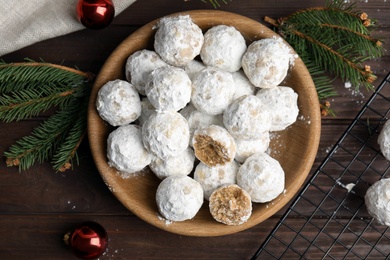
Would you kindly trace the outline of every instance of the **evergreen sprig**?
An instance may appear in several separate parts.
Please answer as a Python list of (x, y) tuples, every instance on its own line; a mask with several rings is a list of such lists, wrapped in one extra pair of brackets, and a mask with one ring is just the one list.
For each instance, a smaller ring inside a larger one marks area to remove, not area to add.
[(0, 120), (8, 122), (31, 118), (51, 108), (56, 108), (56, 112), (32, 131), (30, 135), (21, 138), (4, 153), (8, 166), (18, 166), (20, 170), (26, 170), (37, 162), (41, 163), (47, 160), (52, 160), (53, 168), (57, 171), (64, 171), (71, 168), (74, 156), (77, 160), (77, 150), (86, 132), (86, 124), (87, 106), (90, 93), (89, 83), (94, 78), (91, 74), (63, 66), (41, 62), (28, 61), (21, 63), (0, 63)]
[(332, 79), (328, 77), (328, 81), (324, 78), (325, 72), (334, 77), (340, 77), (343, 81), (348, 81), (358, 89), (363, 86), (369, 89), (374, 88), (372, 84), (376, 77), (368, 66), (363, 65), (368, 60), (382, 56), (384, 51), (381, 41), (371, 36), (372, 31), (375, 29), (376, 21), (368, 18), (368, 15), (356, 9), (354, 4), (347, 5), (342, 1), (335, 0), (333, 1), (328, 1), (325, 6), (321, 7), (310, 8), (298, 11), (286, 17), (276, 20), (266, 17), (264, 20), (274, 25), (277, 29), (278, 34), (282, 36), (294, 49), (302, 58), (311, 73), (317, 89), (320, 99), (325, 99), (336, 94), (335, 90), (331, 86)]
[[(214, 8), (216, 8), (220, 7), (220, 4), (218, 0), (200, 0), (203, 2), (212, 4)], [(225, 4), (227, 4), (227, 0), (220, 0)]]

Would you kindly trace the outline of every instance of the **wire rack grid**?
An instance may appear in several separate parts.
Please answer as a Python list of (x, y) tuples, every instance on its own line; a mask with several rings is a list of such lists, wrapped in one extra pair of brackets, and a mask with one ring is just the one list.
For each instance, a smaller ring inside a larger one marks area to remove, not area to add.
[(390, 228), (379, 224), (368, 215), (364, 202), (364, 195), (370, 185), (382, 178), (389, 172), (390, 164), (381, 154), (377, 139), (381, 127), (388, 118), (390, 107), (389, 91), (390, 87), (390, 72), (377, 88), (350, 125), (306, 184), (266, 239), (251, 259), (390, 259)]

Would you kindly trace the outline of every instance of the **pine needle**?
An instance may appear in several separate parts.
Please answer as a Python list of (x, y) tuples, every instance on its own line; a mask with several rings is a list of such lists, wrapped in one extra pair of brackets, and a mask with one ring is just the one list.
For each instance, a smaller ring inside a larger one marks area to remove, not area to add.
[[(214, 8), (216, 8), (220, 7), (219, 1), (217, 0), (200, 0), (203, 2), (212, 4)], [(220, 0), (225, 4), (227, 4), (227, 0)]]
[(56, 112), (32, 131), (30, 135), (21, 138), (4, 153), (7, 159), (7, 166), (18, 166), (20, 170), (26, 170), (35, 164), (48, 160), (53, 160), (53, 168), (57, 171), (62, 171), (70, 168), (73, 158), (78, 156), (76, 152), (86, 132), (86, 125), (87, 105), (90, 93), (89, 81), (93, 78), (91, 74), (74, 69), (49, 63), (31, 61), (27, 62), (8, 64), (0, 61), (0, 120), (7, 122), (16, 121), (33, 117), (51, 108), (57, 108)]
[(384, 50), (381, 41), (372, 37), (371, 32), (375, 29), (376, 21), (368, 18), (368, 15), (356, 9), (354, 4), (348, 6), (342, 1), (335, 0), (327, 2), (326, 6), (310, 8), (298, 11), (286, 17), (275, 20), (266, 16), (265, 20), (273, 25), (277, 28), (277, 32), (290, 44), (301, 57), (311, 74), (315, 83), (320, 100), (335, 95), (336, 93), (331, 83), (333, 80), (324, 78), (324, 74), (329, 74), (333, 77), (340, 77), (342, 80), (351, 82), (357, 89), (363, 86), (369, 89), (374, 89), (372, 84), (376, 77), (368, 66), (363, 65), (366, 61), (383, 56)]

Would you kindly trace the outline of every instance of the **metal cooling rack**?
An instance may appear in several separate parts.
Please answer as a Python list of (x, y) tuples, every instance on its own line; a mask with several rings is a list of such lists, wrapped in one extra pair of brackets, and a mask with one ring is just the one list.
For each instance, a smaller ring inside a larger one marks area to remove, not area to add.
[(388, 118), (390, 107), (390, 72), (385, 79), (379, 86), (312, 176), (267, 238), (254, 255), (252, 259), (381, 259), (390, 259), (390, 228), (379, 224), (368, 215), (364, 202), (364, 196), (368, 187), (378, 180), (386, 176), (390, 177), (389, 169), (390, 164), (381, 154), (377, 142), (377, 138), (381, 127)]

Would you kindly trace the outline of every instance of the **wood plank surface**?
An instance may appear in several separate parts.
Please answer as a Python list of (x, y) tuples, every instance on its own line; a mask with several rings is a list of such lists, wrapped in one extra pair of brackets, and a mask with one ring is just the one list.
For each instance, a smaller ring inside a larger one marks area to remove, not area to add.
[[(163, 231), (144, 222), (127, 210), (111, 193), (98, 173), (91, 156), (88, 141), (84, 139), (79, 154), (81, 163), (70, 172), (62, 173), (54, 173), (49, 163), (38, 164), (26, 172), (19, 172), (17, 168), (6, 168), (4, 156), (0, 163), (0, 259), (76, 259), (64, 245), (62, 235), (73, 226), (87, 220), (97, 221), (107, 229), (110, 238), (108, 251), (99, 259), (249, 259), (266, 238), (285, 211), (287, 206), (271, 218), (253, 228), (231, 235), (209, 238), (180, 236)], [(28, 58), (74, 67), (97, 74), (107, 58), (120, 42), (141, 26), (155, 19), (171, 13), (195, 9), (211, 9), (211, 5), (198, 0), (138, 0), (116, 18), (109, 27), (99, 31), (84, 30), (37, 43), (1, 57), (5, 62), (18, 62)], [(358, 93), (349, 88), (345, 88), (344, 82), (336, 79), (335, 84), (339, 95), (329, 100), (338, 117), (323, 117), (320, 146), (311, 173), (315, 171), (372, 93), (364, 90)], [(220, 10), (234, 12), (262, 22), (265, 15), (275, 18), (283, 17), (299, 9), (323, 5), (325, 0), (292, 1), (282, 0), (233, 0), (221, 5)], [(359, 8), (378, 20), (381, 26), (374, 34), (384, 40), (386, 50), (390, 41), (390, 2), (382, 0), (361, 0), (356, 3)], [(0, 123), (0, 154), (6, 151), (11, 144), (21, 137), (27, 134), (47, 117), (44, 115), (37, 118), (14, 123)], [(316, 246), (312, 246), (304, 239), (300, 238), (293, 241), (295, 249), (299, 252), (308, 251), (306, 258), (321, 259), (323, 245), (333, 243), (334, 239), (328, 235), (321, 234), (316, 241)], [(332, 255), (339, 259), (346, 257), (352, 259), (362, 257), (381, 259), (380, 248), (373, 250), (368, 243), (361, 242), (359, 256), (349, 254), (344, 245), (336, 244), (332, 248)], [(376, 84), (380, 83), (390, 70), (390, 56), (387, 50), (384, 57), (368, 63), (378, 77)], [(308, 236), (316, 235), (318, 230), (327, 218), (327, 214), (321, 212), (301, 234)], [(288, 238), (307, 221), (295, 215), (287, 222), (290, 226), (281, 230)], [(348, 220), (350, 216), (349, 211), (339, 211), (340, 223), (330, 223), (327, 229), (330, 234), (337, 234), (341, 224)], [(355, 230), (361, 230), (370, 217), (362, 211), (363, 220), (357, 220), (350, 226)], [(325, 190), (334, 183), (325, 176), (318, 178), (319, 187)], [(283, 259), (298, 259), (297, 253), (290, 250), (283, 255)], [(302, 205), (297, 210), (304, 215), (311, 215), (311, 209)], [(376, 236), (378, 230), (368, 229), (364, 234), (367, 238)], [(354, 241), (355, 234), (346, 232), (344, 241)], [(280, 254), (283, 247), (275, 243), (273, 253)], [(330, 203), (325, 208), (329, 213), (335, 205)], [(381, 109), (386, 110), (390, 104), (383, 102)], [(312, 201), (320, 201), (322, 195), (319, 193)], [(343, 158), (345, 164), (351, 160), (346, 154)], [(345, 196), (345, 190), (339, 189), (340, 196)], [(362, 128), (358, 134), (362, 136), (366, 134)], [(386, 95), (390, 96), (390, 90), (385, 90)], [(286, 245), (292, 241), (283, 241)], [(352, 142), (349, 148), (354, 149)]]

